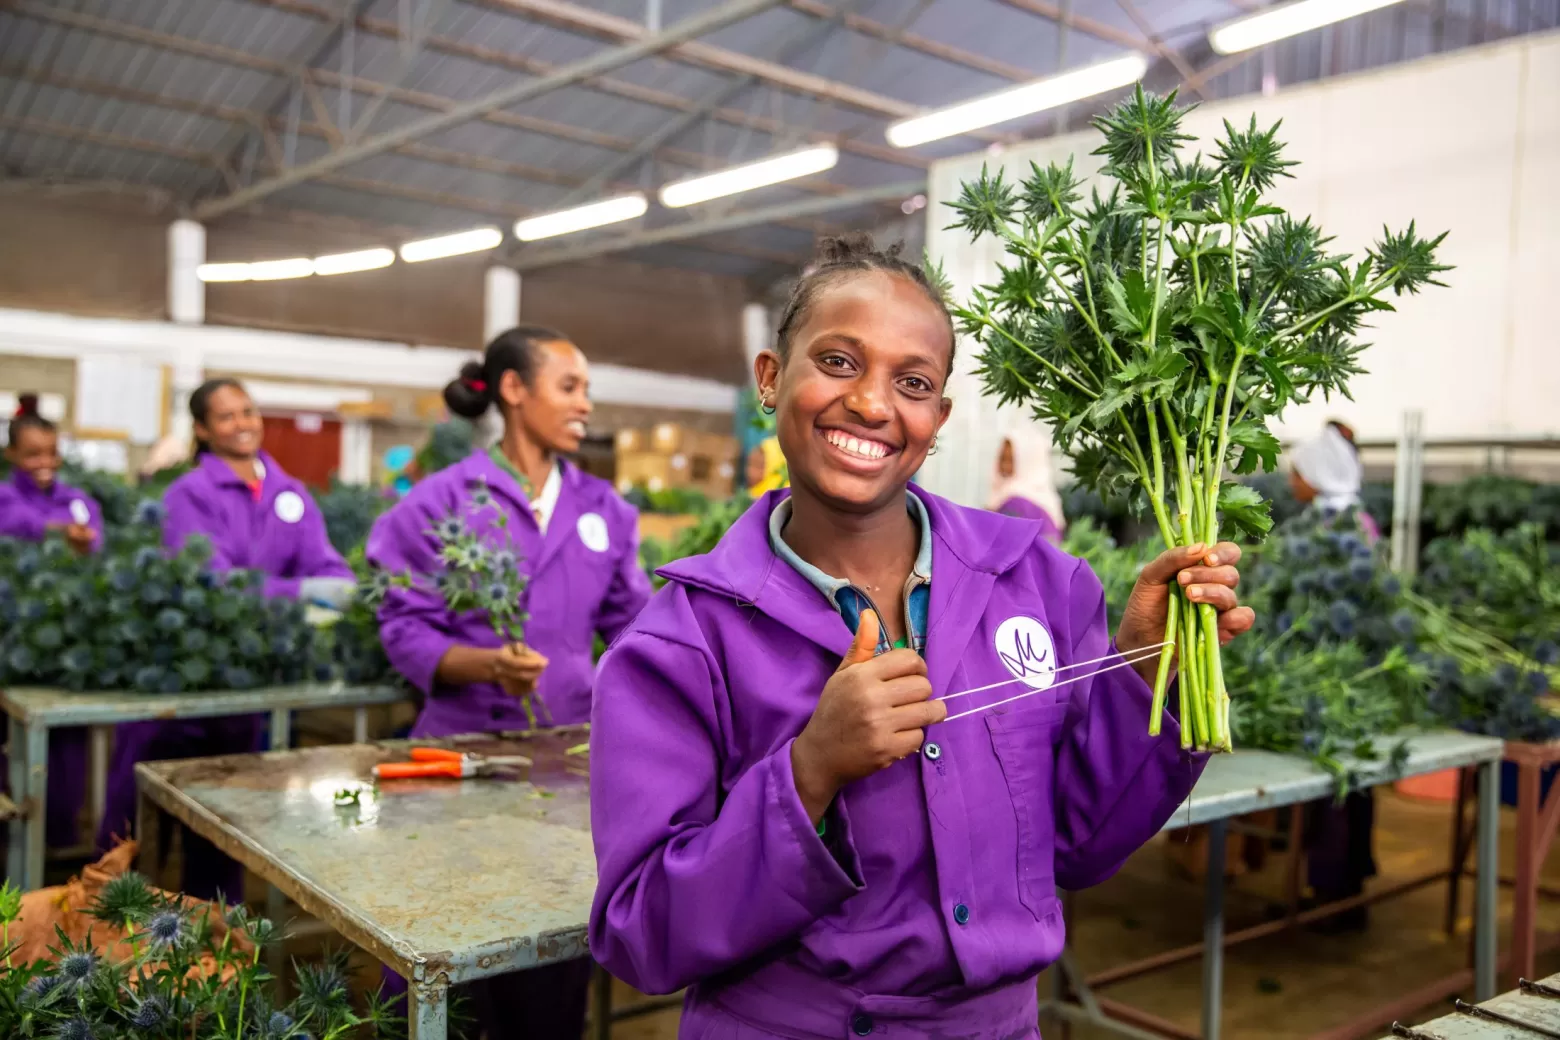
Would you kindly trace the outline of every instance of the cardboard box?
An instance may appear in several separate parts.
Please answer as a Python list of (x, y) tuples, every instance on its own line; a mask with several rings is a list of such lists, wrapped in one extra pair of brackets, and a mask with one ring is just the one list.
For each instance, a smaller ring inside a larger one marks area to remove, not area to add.
[(615, 438), (615, 449), (619, 454), (645, 452), (647, 437), (643, 430), (625, 428), (617, 431)]
[(616, 458), (616, 472), (615, 485), (621, 494), (637, 486), (654, 491), (685, 485), (674, 482), (674, 470), (669, 456), (653, 453), (619, 453)]

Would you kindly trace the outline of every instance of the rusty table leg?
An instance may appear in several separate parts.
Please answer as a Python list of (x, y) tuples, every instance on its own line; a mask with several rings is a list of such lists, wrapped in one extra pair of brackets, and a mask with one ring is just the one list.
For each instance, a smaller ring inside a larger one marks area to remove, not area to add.
[(1499, 823), (1499, 761), (1482, 764), (1479, 768), (1479, 799), (1477, 821), (1477, 860), (1475, 936), (1475, 997), (1480, 1003), (1496, 996), (1497, 952), (1497, 915)]
[(109, 746), (110, 726), (94, 726), (89, 728), (90, 740), (90, 819), (89, 842), (94, 841), (105, 812), (106, 802), (107, 774), (109, 766)]
[(13, 764), (19, 757), (22, 765), (22, 785), (14, 790), (13, 797), (19, 792), (22, 797), (16, 799), (22, 808), (23, 819), (11, 827), (11, 835), (21, 833), (23, 842), (20, 859), (20, 872), (10, 874), (13, 883), (19, 883), (24, 892), (42, 888), (44, 880), (48, 768), (48, 726), (36, 723), (21, 727), (21, 742), (12, 741), (11, 752)]
[(1460, 907), (1460, 884), (1465, 872), (1469, 843), (1466, 828), (1466, 808), (1470, 790), (1470, 768), (1459, 768), (1451, 838), (1450, 871), (1444, 929), (1448, 937), (1454, 936)]
[(1531, 978), (1534, 974), (1534, 936), (1536, 924), (1538, 863), (1536, 859), (1540, 792), (1540, 769), (1535, 763), (1518, 763), (1517, 820), (1515, 878), (1513, 901), (1513, 927), (1510, 972), (1513, 978)]
[(368, 739), (368, 719), (366, 706), (360, 705), (354, 709), (353, 726), (353, 742), (359, 744), (366, 743)]
[(8, 717), (8, 781), (10, 795), (19, 812), (8, 828), (5, 877), (11, 884), (21, 886), (25, 871), (25, 815), (27, 802), (25, 796), (27, 768), (22, 753), (25, 742), (25, 731), (23, 726), (16, 718)]
[(160, 858), (161, 842), (162, 814), (159, 808), (143, 794), (138, 794), (136, 817), (136, 836), (138, 844), (137, 868), (154, 886), (163, 887), (162, 876), (163, 865)]
[(448, 984), (446, 975), (438, 974), (431, 979), (412, 978), (409, 983), (409, 1040), (448, 1040)]

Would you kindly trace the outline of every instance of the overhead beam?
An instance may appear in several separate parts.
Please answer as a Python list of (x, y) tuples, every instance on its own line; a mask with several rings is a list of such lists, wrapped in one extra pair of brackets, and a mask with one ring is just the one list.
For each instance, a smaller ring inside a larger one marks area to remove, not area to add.
[[(693, 39), (666, 50), (669, 57), (724, 73), (750, 76), (769, 85), (805, 95), (846, 105), (872, 115), (896, 120), (919, 114), (922, 110), (915, 105), (808, 72)], [(476, 0), (478, 4), (572, 32), (617, 42), (644, 40), (654, 35), (641, 23), (560, 0)], [(985, 132), (966, 135), (988, 141), (1005, 141), (1007, 136)]]
[(1176, 48), (1165, 43), (1155, 32), (1132, 0), (1117, 0), (1118, 5), (1140, 31), (1153, 50), (1169, 63), (1182, 78), (1186, 87), (1196, 93), (1200, 98), (1207, 100), (1208, 96), (1202, 89), (1201, 83), (1195, 80), (1196, 71), (1187, 60)]
[[(212, 152), (205, 152), (107, 132), (27, 118), (0, 116), (0, 128), (115, 149), (156, 155), (223, 172), (224, 178), (234, 178), (234, 172), (225, 168), (225, 156)], [(485, 218), (511, 221), (534, 214), (535, 210), (527, 207), (440, 191), (339, 174), (329, 174), (318, 178), (318, 183), (359, 193), (383, 196), (468, 212)], [(764, 261), (782, 266), (795, 266), (803, 258), (728, 241), (702, 242), (695, 247), (702, 251)], [(171, 192), (152, 186), (132, 185), (135, 190), (160, 193), (171, 198)], [(427, 229), (398, 228), (390, 229), (398, 234), (425, 233)], [(261, 164), (263, 169), (272, 170), (279, 168), (269, 159)], [(820, 235), (833, 229), (816, 229)], [(293, 208), (289, 213), (302, 212)]]
[(774, 6), (781, 0), (729, 0), (714, 9), (684, 20), (658, 33), (645, 33), (629, 43), (563, 66), (549, 76), (514, 84), (481, 98), (458, 104), (447, 112), (430, 115), (373, 137), (345, 145), (316, 160), (296, 166), (226, 196), (199, 204), (193, 212), (198, 219), (207, 220), (340, 168), (389, 151), (394, 147), (468, 122), (494, 110), (517, 104), (686, 43), (694, 38), (745, 19)]
[[(431, 37), (423, 43), (426, 50), (528, 75), (545, 76), (555, 71), (557, 65), (539, 59), (446, 37)], [(606, 76), (596, 76), (580, 85), (610, 96), (686, 113), (695, 109), (697, 102), (677, 94)], [(710, 118), (728, 125), (789, 139), (802, 135), (806, 128), (740, 109), (720, 108), (710, 113)], [(916, 169), (929, 169), (930, 161), (889, 146), (846, 136), (837, 143), (842, 151), (885, 162)], [(313, 0), (246, 0), (249, 3), (327, 21), (332, 13)], [(356, 23), (359, 31), (389, 39), (398, 39), (398, 30), (393, 22), (362, 16)], [(358, 80), (356, 85), (365, 92), (379, 89), (380, 85)], [(26, 4), (35, 0), (12, 0)]]
[(1142, 38), (1102, 21), (1067, 11), (1061, 5), (1044, 0), (999, 0), (1009, 7), (1042, 17), (1058, 24), (1104, 41), (1135, 49), (1143, 47), (1146, 41)]
[(538, 250), (521, 254), (512, 265), (521, 272), (570, 263), (618, 252), (686, 241), (710, 235), (801, 217), (908, 197), (925, 190), (925, 181), (909, 181), (863, 189), (830, 199), (811, 199), (734, 213), (722, 217), (690, 222), (584, 243), (577, 246)]
[[(261, 113), (247, 109), (138, 90), (88, 78), (55, 73), (33, 67), (0, 63), (0, 79), (40, 84), (84, 94), (184, 113), (243, 126), (261, 134), (273, 156), (272, 168), (282, 168), (274, 135), (287, 129), (285, 121), (279, 116), (262, 117)], [(522, 180), (573, 188), (582, 183), (580, 178), (553, 170), (415, 143), (396, 148), (395, 154), (452, 167), (496, 174)], [(295, 128), (302, 135), (329, 141), (340, 140), (333, 126), (301, 121)], [(406, 194), (393, 192), (385, 182), (350, 179), (353, 185), (369, 185), (368, 192), (406, 198)], [(812, 235), (831, 233), (832, 229), (816, 226), (812, 221), (796, 220), (785, 225)], [(496, 214), (516, 219), (535, 211), (510, 208)], [(818, 187), (810, 179), (791, 183), (794, 188)], [(847, 190), (830, 184), (824, 194), (835, 195)], [(219, 165), (215, 154), (211, 156), (212, 162), (202, 164), (214, 169)], [(347, 188), (348, 182), (339, 178), (329, 182)]]
[[(1024, 82), (1038, 78), (1039, 73), (949, 44), (902, 30), (857, 14), (847, 13), (840, 20), (844, 27), (856, 33), (934, 58), (1014, 82)], [(800, 13), (821, 19), (834, 19), (838, 16), (834, 8), (818, 0), (786, 0), (786, 6)]]

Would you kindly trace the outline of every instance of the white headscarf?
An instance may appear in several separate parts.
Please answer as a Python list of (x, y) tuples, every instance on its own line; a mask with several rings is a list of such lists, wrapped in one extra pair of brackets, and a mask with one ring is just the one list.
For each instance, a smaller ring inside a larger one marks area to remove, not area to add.
[(1338, 509), (1359, 505), (1363, 468), (1354, 445), (1333, 425), (1327, 424), (1319, 435), (1298, 445), (1292, 453), (1291, 465), (1296, 473), (1310, 486), (1316, 490), (1318, 504)]
[(1051, 440), (1047, 430), (1035, 423), (1021, 420), (1011, 424), (1004, 439), (1013, 446), (1013, 475), (1005, 479), (1000, 472), (1000, 449), (994, 464), (994, 474), (988, 509), (998, 510), (1011, 498), (1021, 498), (1042, 508), (1055, 522), (1058, 530), (1064, 530), (1066, 524), (1061, 497), (1055, 487), (1051, 453)]

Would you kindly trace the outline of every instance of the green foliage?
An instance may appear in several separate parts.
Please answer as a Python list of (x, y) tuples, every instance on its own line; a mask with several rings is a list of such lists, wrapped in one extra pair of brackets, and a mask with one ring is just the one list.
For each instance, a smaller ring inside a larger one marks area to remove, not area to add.
[(344, 484), (333, 475), (329, 490), (314, 496), (323, 516), (329, 539), (333, 547), (344, 555), (364, 543), (375, 519), (396, 501), (383, 489), (369, 486)]
[[(1224, 532), (1259, 540), (1272, 525), (1265, 502), (1225, 476), (1273, 469), (1279, 445), (1267, 425), (1293, 403), (1346, 392), (1363, 346), (1354, 339), (1372, 312), (1392, 309), (1386, 294), (1418, 291), (1446, 269), (1434, 260), (1441, 238), (1422, 239), (1413, 228), (1387, 235), (1359, 261), (1327, 251), (1330, 241), (1310, 220), (1296, 220), (1262, 199), (1278, 178), (1291, 176), (1276, 127), (1239, 130), (1227, 123), (1210, 163), (1182, 158), (1184, 108), (1140, 90), (1093, 124), (1103, 133), (1104, 181), (1085, 206), (1070, 164), (1036, 168), (1017, 186), (985, 171), (950, 204), (970, 236), (999, 238), (1007, 257), (996, 282), (976, 289), (955, 312), (960, 331), (976, 341), (986, 393), (1004, 404), (1022, 404), (1050, 427), (1081, 485), (1108, 501), (1124, 498), (1150, 511), (1167, 546), (1215, 541)], [(1168, 636), (1178, 643), (1182, 692), (1192, 717), (1186, 730), (1197, 747), (1229, 748), (1228, 708), (1211, 607), (1192, 609), (1179, 598)], [(1165, 694), (1165, 669), (1155, 695)]]
[(26, 964), (15, 963), (8, 933), (20, 914), (20, 896), (8, 883), (0, 892), (0, 927), (5, 931), (4, 964), (0, 968), (0, 1035), (18, 1040), (77, 1038), (99, 1040), (366, 1040), (401, 1040), (408, 1034), (403, 1010), (379, 993), (360, 1003), (350, 995), (346, 954), (331, 955), (321, 964), (297, 964), (298, 996), (286, 1004), (261, 959), (262, 950), (275, 936), (270, 921), (250, 916), (242, 906), (226, 911), (206, 904), (193, 908), (148, 886), (144, 878), (132, 873), (111, 881), (87, 913), (126, 932), (131, 954), (120, 961), (101, 956), (88, 944), (74, 945), (61, 929), (48, 957)]
[(0, 684), (169, 693), (215, 689), (239, 689), (332, 678), (330, 647), (305, 620), (303, 606), (295, 601), (261, 596), (262, 575), (249, 571), (211, 572), (207, 567), (211, 546), (203, 539), (194, 539), (173, 556), (161, 548), (161, 504), (148, 499), (139, 503), (129, 525), (106, 531), (103, 552), (81, 557), (70, 551), (57, 536), (40, 544), (0, 539)]
[(1460, 538), (1441, 538), (1430, 543), (1423, 552), (1423, 569), (1416, 588), (1420, 595), (1444, 608), (1453, 619), (1487, 633), (1545, 666), (1560, 666), (1560, 546), (1545, 541), (1543, 528), (1536, 524), (1524, 524), (1500, 534), (1477, 528), (1468, 531)]
[(709, 553), (751, 504), (746, 495), (739, 495), (725, 501), (709, 503), (701, 510), (696, 523), (680, 532), (670, 544), (651, 539), (641, 543), (640, 552), (641, 562), (658, 588), (665, 582), (655, 574), (659, 568), (676, 560)]
[(1063, 550), (1088, 562), (1103, 585), (1111, 630), (1115, 631), (1120, 622), (1122, 613), (1142, 567), (1157, 555), (1151, 543), (1140, 542), (1122, 546), (1091, 518), (1086, 516), (1075, 518), (1070, 517), (1062, 544)]
[(710, 498), (697, 489), (671, 488), (653, 491), (635, 485), (622, 497), (642, 513), (677, 515), (688, 515), (702, 513), (710, 508)]
[(474, 424), (464, 419), (454, 418), (436, 424), (431, 431), (428, 439), (415, 455), (414, 463), (420, 476), (425, 477), (462, 460), (476, 450), (476, 429)]
[(1503, 474), (1484, 473), (1455, 484), (1430, 484), (1424, 490), (1423, 519), (1430, 531), (1437, 535), (1459, 535), (1471, 528), (1484, 528), (1499, 533), (1529, 522), (1541, 525), (1548, 540), (1560, 541), (1560, 485), (1546, 485)]

